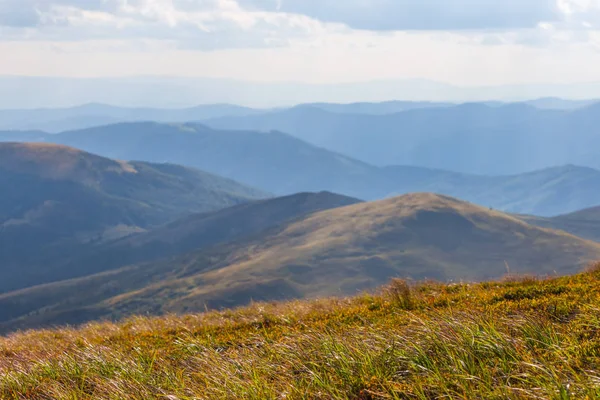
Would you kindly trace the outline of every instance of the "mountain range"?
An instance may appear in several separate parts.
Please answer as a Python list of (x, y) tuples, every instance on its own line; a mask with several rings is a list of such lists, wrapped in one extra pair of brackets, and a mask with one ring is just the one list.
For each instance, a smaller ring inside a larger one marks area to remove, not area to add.
[(329, 191), (364, 200), (374, 200), (414, 192), (431, 192), (448, 195), (507, 212), (543, 216), (565, 214), (600, 204), (600, 171), (587, 167), (568, 165), (519, 174), (502, 176), (473, 175), (420, 167), (400, 166), (377, 167), (319, 147), (280, 132), (273, 132), (215, 130), (199, 124), (163, 124), (147, 122), (117, 124), (55, 134), (33, 131), (18, 132), (12, 131), (0, 132), (0, 141), (11, 140), (53, 142), (78, 148), (107, 157), (125, 160), (141, 160), (146, 162), (179, 164), (216, 174), (277, 195), (286, 195), (302, 192)]
[[(380, 116), (418, 109), (447, 108), (455, 107), (459, 104), (448, 102), (414, 101), (387, 101), (383, 102), (333, 103), (307, 103), (291, 107), (269, 108), (253, 108), (227, 104), (211, 104), (180, 108), (120, 107), (97, 103), (90, 103), (74, 107), (58, 108), (0, 109), (0, 130), (41, 130), (54, 133), (69, 130), (83, 129), (97, 126), (127, 122), (157, 122), (182, 123), (228, 117), (246, 117), (302, 109), (316, 109), (338, 114), (355, 115), (369, 115)], [(541, 98), (536, 100), (524, 101), (517, 104), (528, 105), (540, 110), (576, 110), (596, 103), (599, 100), (568, 100), (557, 98)], [(479, 103), (491, 107), (502, 107), (509, 104), (498, 100)]]
[[(36, 130), (0, 132), (0, 276), (0, 330), (5, 331), (144, 314), (183, 313), (240, 306), (252, 302), (349, 295), (376, 288), (395, 276), (412, 280), (473, 281), (496, 279), (505, 274), (565, 275), (580, 271), (585, 265), (600, 258), (600, 170), (569, 164), (513, 174), (483, 174), (503, 151), (511, 152), (510, 141), (532, 144), (517, 151), (530, 154), (532, 163), (557, 154), (535, 141), (554, 140), (567, 156), (587, 147), (593, 155), (597, 105), (545, 110), (525, 104), (448, 104), (391, 102), (386, 104), (308, 105), (264, 113), (242, 108), (170, 110), (174, 113), (232, 112), (240, 115), (210, 120), (219, 122), (280, 121), (300, 130), (291, 134), (269, 129), (216, 129), (201, 123), (126, 122), (55, 133)], [(440, 153), (435, 162), (467, 166), (480, 174), (424, 167), (365, 162), (329, 148), (332, 142), (372, 152), (378, 143), (390, 142), (389, 154), (403, 152), (405, 147)], [(567, 143), (563, 133), (572, 118), (578, 143)], [(406, 136), (386, 126), (408, 127)], [(91, 105), (82, 108), (104, 112), (105, 106)], [(547, 130), (529, 135), (526, 126), (536, 130), (543, 126)], [(425, 118), (436, 131), (423, 131)], [(446, 152), (434, 150), (438, 140)], [(526, 159), (511, 154), (516, 164)], [(404, 107), (403, 111), (389, 114), (391, 109)], [(159, 111), (137, 109), (140, 114)], [(461, 149), (466, 143), (475, 147)]]
[(261, 113), (263, 110), (225, 104), (206, 105), (186, 108), (133, 108), (119, 107), (95, 103), (89, 103), (77, 107), (0, 110), (0, 130), (42, 130), (50, 132), (56, 132), (88, 128), (122, 122), (144, 122), (148, 121), (161, 122), (186, 122), (228, 116), (243, 116)]
[(262, 114), (242, 117), (225, 117), (204, 121), (209, 126), (220, 129), (247, 129), (267, 132), (273, 130), (285, 132), (307, 142), (376, 166), (409, 165), (487, 175), (515, 174), (567, 164), (574, 164), (598, 168), (600, 164), (600, 155), (595, 149), (600, 148), (600, 139), (595, 128), (600, 124), (600, 103), (573, 110), (541, 110), (525, 103), (492, 106), (481, 103), (473, 103), (449, 107), (423, 108), (383, 115), (345, 114), (329, 112), (315, 107), (299, 107)]
[[(158, 108), (191, 107), (195, 105), (216, 103), (239, 104), (250, 107), (267, 108), (319, 102), (338, 103), (367, 102), (379, 102), (400, 99), (407, 101), (464, 102), (487, 102), (491, 99), (506, 101), (525, 101), (535, 98), (560, 97), (564, 99), (600, 99), (600, 82), (587, 82), (563, 84), (540, 84), (464, 87), (423, 79), (393, 80), (375, 80), (362, 82), (313, 84), (298, 82), (257, 82), (210, 78), (154, 76), (87, 78), (8, 76), (0, 76), (0, 108), (20, 108), (67, 107), (89, 103), (104, 103), (127, 107), (149, 107)], [(557, 102), (550, 102), (555, 107)]]
[(328, 193), (303, 194), (255, 202), (210, 214), (200, 215), (96, 247), (71, 258), (67, 271), (76, 271), (71, 278), (0, 294), (0, 326), (7, 330), (53, 324), (78, 323), (101, 318), (120, 318), (134, 314), (153, 314), (195, 312), (211, 308), (232, 307), (258, 301), (347, 295), (374, 288), (394, 277), (417, 279), (458, 280), (480, 280), (500, 277), (508, 272), (542, 275), (567, 274), (579, 271), (586, 263), (600, 258), (600, 244), (559, 231), (537, 227), (514, 216), (474, 205), (448, 197), (430, 194), (414, 194), (368, 203)]

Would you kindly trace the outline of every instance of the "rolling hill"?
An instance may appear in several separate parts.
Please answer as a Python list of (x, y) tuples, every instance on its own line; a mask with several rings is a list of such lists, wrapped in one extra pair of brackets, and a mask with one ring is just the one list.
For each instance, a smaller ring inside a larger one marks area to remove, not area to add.
[(509, 104), (494, 106), (481, 103), (473, 103), (446, 107), (416, 109), (392, 114), (381, 115), (348, 114), (329, 112), (317, 107), (302, 107), (243, 117), (225, 117), (204, 121), (207, 125), (221, 129), (249, 129), (263, 131), (277, 130), (291, 134), (298, 138), (313, 144), (377, 166), (400, 165), (413, 165), (446, 170), (489, 175), (510, 175), (567, 164), (585, 165), (596, 168), (600, 167), (598, 149), (600, 144), (595, 128), (600, 124), (599, 114), (600, 103), (573, 110), (539, 109), (524, 103)]
[(0, 295), (0, 319), (6, 327), (45, 325), (49, 323), (75, 323), (103, 317), (119, 318), (131, 314), (150, 313), (191, 312), (211, 308), (230, 307), (256, 300), (263, 301), (351, 294), (378, 286), (393, 277), (446, 280), (481, 280), (500, 277), (507, 272), (542, 275), (567, 274), (578, 271), (591, 260), (600, 259), (600, 245), (562, 232), (535, 227), (512, 216), (439, 195), (415, 194), (371, 203), (361, 203), (319, 212), (270, 228), (256, 235), (229, 243), (143, 263), (128, 265), (98, 274)]
[(360, 198), (384, 197), (387, 193), (387, 179), (379, 174), (378, 169), (341, 155), (310, 145), (288, 135), (276, 132), (266, 133), (247, 131), (218, 131), (196, 124), (124, 123), (46, 136), (45, 140), (74, 147), (111, 158), (163, 163), (168, 162), (193, 167), (281, 195), (308, 192), (330, 191)]
[[(188, 168), (166, 164), (161, 165), (138, 162), (124, 162), (105, 158), (64, 146), (51, 144), (34, 144), (0, 143), (0, 190), (3, 194), (0, 199), (0, 262), (3, 276), (0, 282), (0, 292), (42, 282), (35, 277), (33, 265), (39, 264), (46, 265), (53, 257), (64, 258), (66, 249), (73, 251), (74, 244), (90, 244), (108, 240), (159, 225), (191, 213), (212, 211), (269, 196), (264, 192), (244, 186), (230, 180)], [(42, 269), (42, 275), (53, 276), (51, 271)]]
[[(219, 131), (195, 124), (130, 123), (113, 125), (52, 135), (35, 132), (23, 132), (22, 141), (42, 140), (64, 144), (112, 158), (153, 162), (169, 162), (193, 167), (232, 179), (280, 195), (308, 192), (329, 191), (365, 200), (374, 200), (414, 192), (430, 192), (448, 195), (511, 213), (551, 216), (572, 212), (600, 204), (600, 171), (586, 167), (567, 165), (514, 175), (492, 176), (466, 174), (419, 167), (404, 166), (376, 167), (315, 146), (279, 132), (264, 133), (249, 131)], [(19, 132), (0, 132), (0, 141), (6, 136), (12, 140), (19, 136)]]
[(193, 214), (147, 231), (107, 242), (81, 248), (75, 248), (57, 260), (46, 265), (46, 269), (51, 268), (52, 274), (45, 282), (51, 282), (82, 277), (141, 262), (154, 261), (179, 255), (258, 234), (267, 229), (318, 211), (359, 203), (359, 200), (331, 193), (304, 193), (278, 198), (254, 201), (227, 208), (210, 213)]

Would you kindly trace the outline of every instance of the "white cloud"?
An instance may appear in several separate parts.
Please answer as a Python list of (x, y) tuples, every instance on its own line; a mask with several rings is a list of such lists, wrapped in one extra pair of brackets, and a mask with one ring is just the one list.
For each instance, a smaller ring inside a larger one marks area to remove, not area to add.
[(483, 44), (498, 44), (515, 43), (532, 46), (542, 46), (557, 42), (580, 41), (590, 37), (586, 32), (596, 30), (600, 23), (600, 0), (405, 0), (108, 0), (0, 0), (0, 40), (83, 40), (146, 39), (169, 40), (181, 47), (208, 50), (229, 48), (274, 47), (289, 45), (291, 41), (302, 39), (313, 41), (338, 32), (350, 33), (353, 29), (377, 31), (460, 31), (467, 40), (477, 40)]
[[(0, 54), (11, 54), (0, 62), (0, 73), (39, 75), (80, 75), (93, 76), (150, 74), (171, 75), (198, 75), (261, 80), (297, 80), (324, 82), (420, 77), (465, 84), (502, 83), (529, 81), (544, 78), (555, 80), (565, 76), (583, 77), (576, 65), (597, 65), (600, 48), (600, 0), (184, 0), (0, 0)], [(586, 77), (600, 76), (593, 68)]]
[[(4, 11), (0, 15), (0, 36), (5, 40), (50, 40), (131, 39), (175, 40), (180, 46), (202, 49), (237, 48), (287, 45), (289, 40), (347, 29), (342, 24), (323, 23), (304, 15), (244, 9), (234, 0), (92, 0), (84, 2), (61, 0), (46, 2), (26, 0), (3, 0)], [(29, 13), (22, 13), (26, 8)]]
[(559, 17), (555, 0), (383, 0), (239, 0), (241, 5), (268, 10), (276, 10), (304, 14), (324, 21), (341, 22), (357, 29), (378, 30), (444, 30), (518, 28), (535, 27), (539, 21), (552, 20)]

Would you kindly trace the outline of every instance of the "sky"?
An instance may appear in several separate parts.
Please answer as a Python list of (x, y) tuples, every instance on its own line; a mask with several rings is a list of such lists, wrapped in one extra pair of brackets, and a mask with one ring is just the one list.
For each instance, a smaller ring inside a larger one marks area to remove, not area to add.
[(302, 82), (318, 84), (418, 78), (465, 86), (600, 81), (600, 0), (0, 0), (0, 75), (80, 77), (161, 76), (221, 78), (261, 82)]

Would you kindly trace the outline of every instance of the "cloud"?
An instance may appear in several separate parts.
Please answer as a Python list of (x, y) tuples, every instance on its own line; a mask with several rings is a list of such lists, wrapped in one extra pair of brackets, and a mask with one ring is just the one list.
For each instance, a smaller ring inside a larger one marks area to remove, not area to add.
[(561, 16), (555, 0), (387, 0), (240, 0), (240, 4), (250, 8), (303, 14), (320, 20), (343, 23), (355, 29), (380, 30), (441, 30), (534, 28), (541, 21), (553, 20)]
[(483, 44), (494, 45), (517, 44), (531, 47), (568, 46), (579, 44), (591, 44), (597, 51), (598, 47), (598, 35), (600, 31), (600, 0), (557, 0), (556, 5), (561, 17), (552, 21), (539, 22), (535, 28), (491, 32), (480, 34), (478, 41)]
[(0, 0), (0, 26), (19, 28), (31, 27), (39, 24), (39, 14), (32, 4), (27, 4), (27, 0), (24, 0), (24, 3), (20, 3), (14, 0)]
[(3, 8), (0, 14), (0, 37), (7, 39), (51, 40), (146, 39), (171, 40), (181, 47), (209, 50), (223, 48), (272, 47), (286, 45), (290, 40), (348, 29), (344, 25), (321, 22), (305, 15), (255, 9), (251, 10), (244, 9), (234, 0), (63, 0), (45, 1), (23, 0), (0, 0)]
[(353, 32), (370, 32), (377, 34), (400, 31), (458, 33), (467, 41), (487, 45), (518, 44), (533, 47), (542, 47), (554, 43), (582, 42), (590, 39), (600, 26), (600, 0), (310, 0), (0, 0), (0, 40), (80, 41), (85, 40), (157, 40), (170, 43), (177, 48), (206, 50), (275, 47), (287, 46), (300, 42), (318, 45), (334, 35), (344, 35), (348, 41), (353, 40)]

